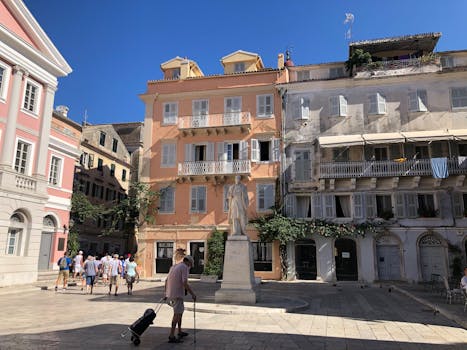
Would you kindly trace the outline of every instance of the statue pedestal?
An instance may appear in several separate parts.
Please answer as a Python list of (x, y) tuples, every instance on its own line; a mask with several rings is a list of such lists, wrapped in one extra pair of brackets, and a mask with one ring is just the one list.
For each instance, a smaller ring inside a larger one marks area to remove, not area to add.
[(252, 246), (247, 236), (243, 235), (230, 235), (226, 242), (223, 275), (223, 281), (219, 290), (215, 294), (215, 299), (216, 303), (231, 303), (256, 304), (256, 296), (253, 260), (253, 253)]

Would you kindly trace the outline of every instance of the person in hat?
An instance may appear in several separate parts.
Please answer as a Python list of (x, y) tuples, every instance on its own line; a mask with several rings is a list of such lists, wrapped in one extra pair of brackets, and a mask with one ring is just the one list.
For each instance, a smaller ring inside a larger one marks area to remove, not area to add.
[(74, 257), (73, 261), (74, 271), (73, 275), (73, 279), (76, 279), (76, 277), (81, 277), (82, 270), (84, 262), (83, 261), (83, 251), (80, 250), (78, 254)]
[[(182, 342), (181, 338), (188, 336), (188, 333), (182, 331), (181, 324), (182, 326), (182, 318), (184, 310), (184, 302), (185, 290), (191, 294), (193, 300), (196, 301), (196, 296), (188, 282), (188, 276), (190, 268), (193, 267), (194, 261), (193, 257), (186, 255), (182, 261), (171, 268), (167, 277), (165, 284), (165, 297), (173, 308), (174, 312), (169, 337), (169, 343), (178, 343)], [(175, 331), (178, 325), (178, 336), (175, 338)]]

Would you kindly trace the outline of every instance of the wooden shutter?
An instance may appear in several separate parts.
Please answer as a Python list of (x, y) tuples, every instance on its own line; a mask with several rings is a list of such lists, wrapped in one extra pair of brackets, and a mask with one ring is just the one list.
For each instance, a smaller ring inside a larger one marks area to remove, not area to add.
[(408, 96), (409, 102), (409, 111), (418, 111), (419, 109), (418, 101), (418, 97), (416, 92), (410, 92)]
[(205, 212), (206, 210), (206, 187), (204, 186), (199, 186), (198, 189), (198, 211), (201, 212)]
[(293, 194), (287, 194), (285, 198), (285, 213), (287, 217), (295, 218), (296, 216), (296, 196)]
[(273, 145), (272, 154), (272, 160), (275, 161), (279, 161), (280, 159), (280, 139), (276, 138), (273, 138), (272, 141), (272, 147)]
[(335, 211), (335, 196), (330, 194), (326, 194), (325, 196), (324, 194), (324, 214), (325, 218), (333, 218), (336, 216)]
[(248, 145), (247, 141), (240, 141), (239, 146), (239, 156), (241, 160), (247, 160), (248, 158)]
[(227, 156), (226, 155), (224, 148), (224, 142), (217, 142), (216, 146), (217, 148), (217, 160), (220, 161), (225, 161)]
[(377, 96), (378, 101), (378, 105), (377, 110), (378, 110), (378, 114), (385, 114), (386, 112), (386, 102), (385, 97), (378, 93)]
[(207, 145), (207, 160), (210, 161), (214, 161), (214, 143), (210, 142)]
[(419, 111), (427, 111), (427, 91), (425, 90), (419, 90), (417, 91), (419, 107)]
[(269, 209), (275, 205), (275, 196), (274, 185), (270, 184), (266, 185), (265, 184), (264, 194), (265, 210)]
[(378, 112), (378, 94), (374, 94), (369, 96), (369, 108), (368, 113), (371, 114), (377, 114)]
[(377, 215), (376, 196), (375, 194), (366, 194), (366, 217), (369, 218), (375, 218)]
[(339, 116), (339, 96), (334, 96), (330, 97), (330, 115), (333, 116)]
[(264, 116), (266, 111), (265, 104), (265, 96), (263, 95), (257, 97), (257, 115), (262, 116)]
[(195, 212), (198, 211), (198, 187), (193, 186), (191, 189), (191, 203), (190, 210), (191, 212)]
[(415, 218), (419, 215), (417, 215), (418, 203), (418, 199), (417, 194), (413, 193), (407, 193), (406, 196), (407, 213), (407, 217), (411, 218)]
[(463, 194), (460, 192), (455, 191), (457, 192), (452, 192), (453, 206), (453, 213), (456, 218), (461, 218), (464, 216), (463, 209)]
[(322, 196), (320, 193), (316, 193), (312, 195), (313, 207), (313, 217), (316, 218), (322, 218), (323, 216)]
[(354, 216), (354, 218), (360, 219), (364, 218), (364, 207), (363, 194), (361, 193), (354, 193), (353, 196)]
[(193, 161), (194, 157), (193, 156), (193, 149), (192, 144), (185, 144), (185, 161), (188, 162)]
[(300, 115), (301, 119), (307, 120), (309, 119), (310, 111), (310, 100), (307, 98), (302, 97), (301, 99), (300, 97)]
[(347, 102), (346, 98), (342, 95), (339, 95), (339, 102), (340, 116), (347, 116)]
[(397, 218), (405, 218), (406, 214), (405, 213), (405, 205), (404, 194), (402, 193), (396, 193), (395, 196), (395, 206), (396, 212), (395, 214)]
[(390, 158), (395, 159), (401, 158), (401, 149), (400, 144), (395, 143), (390, 145)]
[(251, 139), (251, 160), (254, 162), (259, 162), (260, 158), (259, 149), (259, 144), (257, 139)]

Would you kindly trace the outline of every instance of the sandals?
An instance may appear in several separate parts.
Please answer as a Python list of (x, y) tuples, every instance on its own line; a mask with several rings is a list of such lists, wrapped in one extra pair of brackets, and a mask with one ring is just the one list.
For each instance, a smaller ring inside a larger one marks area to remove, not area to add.
[(168, 343), (181, 343), (184, 341), (180, 339), (181, 338), (173, 337), (169, 337), (169, 339)]
[(179, 332), (178, 335), (179, 338), (182, 338), (188, 336), (189, 334), (185, 332)]

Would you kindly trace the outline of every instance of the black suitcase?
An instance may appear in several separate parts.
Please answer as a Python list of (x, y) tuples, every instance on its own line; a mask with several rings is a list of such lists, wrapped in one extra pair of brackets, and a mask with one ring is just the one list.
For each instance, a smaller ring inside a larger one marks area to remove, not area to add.
[(120, 335), (124, 337), (129, 333), (131, 333), (131, 340), (135, 346), (139, 345), (141, 341), (140, 338), (142, 335), (153, 322), (156, 317), (158, 310), (160, 310), (162, 303), (161, 303), (154, 309), (146, 309), (143, 315), (139, 318)]

